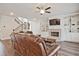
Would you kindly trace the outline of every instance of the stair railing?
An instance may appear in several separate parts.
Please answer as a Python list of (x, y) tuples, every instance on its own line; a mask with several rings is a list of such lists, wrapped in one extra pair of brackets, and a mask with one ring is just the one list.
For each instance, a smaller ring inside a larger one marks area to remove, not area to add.
[(19, 25), (19, 26), (14, 29), (13, 28), (13, 32), (15, 32), (26, 31), (28, 29), (26, 28), (27, 26), (25, 21), (24, 23)]

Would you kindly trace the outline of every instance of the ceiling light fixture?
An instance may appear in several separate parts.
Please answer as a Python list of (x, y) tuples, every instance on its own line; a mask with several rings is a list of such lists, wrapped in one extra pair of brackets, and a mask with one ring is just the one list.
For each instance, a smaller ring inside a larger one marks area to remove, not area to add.
[(40, 11), (41, 15), (45, 13), (45, 11), (41, 9)]
[(13, 11), (12, 13), (11, 11), (10, 15), (14, 15)]
[(47, 7), (45, 3), (44, 5), (41, 4), (36, 6), (36, 10), (39, 11), (40, 14), (42, 15), (46, 13), (52, 13), (50, 12), (51, 6), (47, 5)]

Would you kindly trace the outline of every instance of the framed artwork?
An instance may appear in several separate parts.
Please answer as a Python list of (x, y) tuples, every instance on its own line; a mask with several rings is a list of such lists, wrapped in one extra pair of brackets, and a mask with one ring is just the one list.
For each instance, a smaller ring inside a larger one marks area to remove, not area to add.
[(46, 32), (48, 29), (48, 25), (42, 24), (40, 26), (41, 31)]

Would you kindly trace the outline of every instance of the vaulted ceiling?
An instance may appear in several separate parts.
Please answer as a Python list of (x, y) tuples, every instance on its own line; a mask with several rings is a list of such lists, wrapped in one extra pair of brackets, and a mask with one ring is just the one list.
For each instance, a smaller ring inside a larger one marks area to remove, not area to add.
[(57, 16), (64, 15), (65, 15), (73, 13), (78, 13), (79, 11), (79, 4), (77, 3), (47, 3), (45, 7), (48, 5), (52, 6), (51, 7), (51, 8), (52, 9), (48, 10), (52, 12), (48, 14), (47, 13), (43, 15), (39, 15), (41, 14), (35, 10), (37, 9), (35, 8), (37, 4), (38, 3), (0, 3), (0, 15), (6, 15), (10, 16), (10, 12), (13, 12), (14, 14), (14, 16), (20, 16), (28, 18), (32, 19), (30, 18), (43, 19), (41, 18), (45, 19), (53, 16), (59, 15)]

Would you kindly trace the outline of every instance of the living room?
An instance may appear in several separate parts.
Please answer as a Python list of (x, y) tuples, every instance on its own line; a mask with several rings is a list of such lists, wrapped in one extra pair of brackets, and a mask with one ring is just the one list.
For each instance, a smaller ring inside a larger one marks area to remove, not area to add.
[[(58, 45), (62, 46), (63, 45), (63, 47), (59, 47), (63, 50), (62, 48), (66, 46), (64, 46), (65, 44), (68, 45), (66, 44), (73, 45), (75, 47), (77, 47), (77, 48), (73, 48), (72, 46), (72, 49), (75, 49), (71, 51), (73, 52), (70, 52), (70, 50), (65, 51), (67, 52), (61, 52), (60, 50), (58, 55), (71, 55), (69, 56), (74, 55), (79, 55), (78, 51), (79, 46), (78, 48), (79, 43), (79, 25), (78, 27), (79, 23), (79, 3), (18, 3), (20, 4), (16, 3), (1, 3), (0, 6), (0, 40), (1, 42), (6, 40), (6, 41), (10, 39), (12, 39), (11, 34), (13, 33), (17, 33), (19, 32), (24, 33), (28, 32), (33, 34), (33, 35), (45, 38), (55, 39)], [(10, 54), (9, 53), (5, 54), (1, 54), (4, 55), (10, 55), (12, 53), (14, 53), (10, 51)], [(70, 45), (68, 48), (69, 50)], [(4, 44), (6, 43), (4, 42), (3, 42)], [(68, 51), (69, 53), (69, 54), (67, 53)], [(11, 43), (10, 41), (9, 43)], [(75, 51), (76, 49), (77, 51)]]

